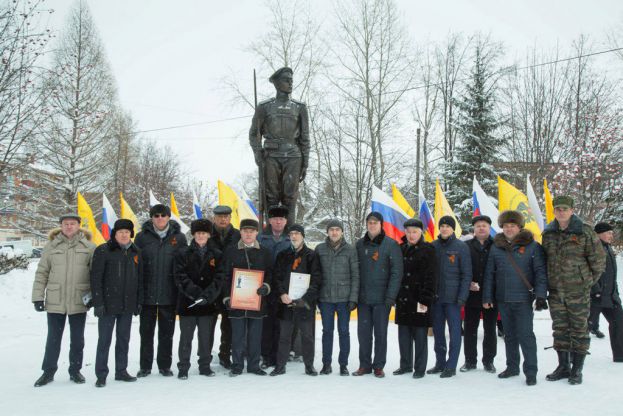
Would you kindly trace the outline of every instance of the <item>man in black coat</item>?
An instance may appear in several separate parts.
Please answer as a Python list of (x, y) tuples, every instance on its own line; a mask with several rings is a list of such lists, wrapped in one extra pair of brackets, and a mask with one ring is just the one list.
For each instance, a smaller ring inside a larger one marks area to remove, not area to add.
[[(277, 256), (274, 272), (273, 286), (279, 299), (279, 308), (277, 314), (280, 321), (280, 335), (276, 367), (269, 375), (274, 376), (285, 374), (292, 340), (292, 336), (295, 324), (300, 333), (306, 375), (314, 376), (318, 374), (313, 365), (315, 349), (314, 329), (316, 304), (321, 283), (320, 266), (316, 260), (314, 251), (306, 246), (304, 241), (305, 231), (301, 225), (295, 224), (289, 227), (289, 237), (292, 244), (291, 248), (280, 252)], [(290, 296), (290, 286), (293, 273), (300, 274), (307, 274), (309, 279), (307, 291), (300, 297)]]
[[(266, 316), (267, 308), (265, 298), (271, 291), (273, 268), (273, 259), (269, 250), (261, 246), (257, 240), (259, 225), (256, 220), (244, 219), (240, 224), (241, 238), (237, 245), (228, 248), (223, 256), (223, 266), (225, 277), (223, 291), (224, 296), (223, 303), (228, 309), (232, 327), (232, 367), (229, 374), (233, 377), (240, 375), (244, 367), (244, 358), (246, 353), (247, 361), (247, 372), (263, 376), (267, 373), (260, 368), (261, 345), (262, 337), (262, 318)], [(257, 294), (262, 297), (259, 311), (232, 308), (230, 296), (234, 269), (244, 269), (263, 272), (263, 283), (257, 289)]]
[(464, 326), (464, 346), (465, 362), (459, 371), (464, 372), (476, 369), (477, 363), (477, 336), (481, 315), (483, 322), (484, 336), (482, 345), (483, 351), (482, 361), (485, 371), (492, 373), (496, 372), (493, 362), (497, 352), (496, 326), (498, 313), (497, 305), (489, 309), (483, 309), (482, 290), (485, 270), (490, 249), (493, 242), (491, 235), (491, 218), (483, 215), (472, 217), (472, 224), (474, 228), (474, 238), (466, 242), (470, 250), (472, 267), (472, 279), (469, 290), (469, 296), (464, 308), (465, 313)]
[(606, 254), (606, 268), (599, 280), (592, 288), (591, 293), (591, 304), (589, 320), (589, 328), (592, 333), (599, 333), (599, 316), (602, 312), (609, 324), (609, 333), (614, 362), (623, 362), (623, 313), (618, 289), (617, 278), (617, 273), (616, 256), (611, 246), (614, 236), (614, 232), (612, 226), (604, 221), (595, 225), (594, 230), (600, 239)]
[(129, 344), (131, 330), (132, 316), (140, 314), (141, 304), (143, 300), (142, 279), (142, 270), (143, 262), (140, 251), (131, 240), (134, 235), (133, 224), (130, 220), (120, 219), (115, 222), (110, 240), (96, 248), (93, 258), (91, 273), (92, 300), (95, 314), (98, 318), (98, 339), (95, 369), (97, 379), (96, 387), (105, 387), (108, 373), (108, 357), (112, 338), (113, 330), (116, 324), (115, 369), (115, 380), (130, 382), (136, 381), (136, 377), (129, 375), (127, 371)]
[(161, 375), (166, 376), (174, 376), (171, 370), (173, 338), (175, 327), (175, 308), (178, 295), (174, 277), (174, 260), (177, 250), (187, 247), (186, 237), (180, 230), (180, 225), (175, 221), (171, 219), (171, 212), (169, 206), (158, 204), (150, 208), (150, 219), (143, 224), (142, 229), (135, 239), (135, 244), (141, 249), (144, 260), (144, 301), (140, 317), (140, 326), (139, 330), (141, 338), (140, 359), (140, 370), (136, 376), (145, 377), (151, 374), (154, 352), (154, 334), (157, 321), (158, 327), (158, 348), (156, 361)]
[(212, 222), (206, 219), (199, 219), (191, 222), (191, 232), (193, 238), (188, 248), (178, 251), (175, 261), (175, 280), (179, 290), (177, 309), (179, 317), (180, 334), (179, 347), (178, 378), (187, 379), (190, 366), (190, 359), (195, 328), (198, 328), (198, 356), (199, 374), (211, 377), (215, 375), (210, 366), (212, 358), (211, 351), (213, 343), (213, 331), (219, 307), (217, 303), (222, 290), (223, 278), (221, 266), (221, 252), (211, 247), (208, 243), (212, 229)]
[[(223, 254), (229, 246), (235, 246), (240, 239), (240, 232), (231, 225), (231, 218), (232, 210), (229, 206), (219, 205), (213, 209), (214, 217), (213, 229), (208, 244), (217, 249)], [(218, 312), (221, 316), (220, 327), (221, 334), (219, 352), (219, 364), (226, 369), (231, 369), (231, 325), (227, 311), (222, 302), (222, 297), (219, 297), (217, 304), (219, 308)], [(216, 319), (211, 330), (212, 336), (210, 350), (212, 349), (216, 324)]]
[(395, 322), (398, 326), (398, 338), (400, 353), (400, 367), (393, 372), (394, 376), (413, 372), (413, 378), (422, 378), (425, 374), (428, 355), (427, 340), (427, 330), (432, 324), (431, 309), (436, 293), (436, 286), (437, 262), (433, 245), (424, 241), (423, 234), (423, 224), (418, 218), (411, 218), (404, 223), (405, 235), (402, 239), (401, 249), (403, 255), (404, 273), (401, 285), (396, 301)]

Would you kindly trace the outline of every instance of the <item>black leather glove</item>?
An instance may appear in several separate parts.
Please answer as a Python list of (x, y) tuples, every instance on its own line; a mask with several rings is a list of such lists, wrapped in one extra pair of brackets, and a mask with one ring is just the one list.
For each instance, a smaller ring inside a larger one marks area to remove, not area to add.
[(208, 304), (208, 302), (206, 298), (202, 296), (203, 297), (198, 297), (196, 300), (195, 298), (196, 306), (203, 306), (207, 304)]
[(261, 296), (265, 296), (269, 294), (269, 289), (267, 285), (265, 284), (264, 284), (258, 288), (256, 292), (257, 294)]
[(465, 304), (465, 300), (461, 299), (459, 299), (458, 298), (457, 303), (460, 306), (464, 306)]
[(34, 302), (33, 303), (34, 307), (37, 312), (41, 312), (45, 311), (44, 301), (36, 301)]
[(223, 303), (228, 311), (231, 310), (231, 305), (230, 298), (228, 297), (223, 299)]
[(104, 316), (105, 312), (105, 307), (103, 306), (98, 306), (94, 308), (94, 315), (99, 318), (100, 317)]
[(548, 309), (548, 305), (546, 299), (544, 298), (539, 298), (541, 297), (537, 298), (536, 297), (535, 306), (535, 310), (538, 311), (546, 310)]
[(348, 303), (348, 307), (350, 311), (352, 311), (356, 309), (357, 307), (357, 303), (355, 302), (349, 301)]
[(292, 303), (295, 308), (299, 308), (304, 309), (302, 308), (310, 309), (309, 305), (302, 299), (297, 299), (292, 302)]

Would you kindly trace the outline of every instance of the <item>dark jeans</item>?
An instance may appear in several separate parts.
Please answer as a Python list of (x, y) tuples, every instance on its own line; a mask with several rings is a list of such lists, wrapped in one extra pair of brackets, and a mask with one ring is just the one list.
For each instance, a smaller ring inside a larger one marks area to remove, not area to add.
[(262, 320), (261, 351), (261, 356), (265, 361), (276, 362), (277, 358), (277, 353), (279, 345), (279, 319), (277, 318), (278, 304), (276, 298), (271, 293), (267, 303), (267, 315)]
[(82, 368), (84, 343), (84, 334), (86, 318), (86, 313), (81, 313), (69, 315), (56, 313), (47, 313), (47, 320), (48, 330), (42, 369), (44, 372), (54, 374), (58, 368), (58, 360), (60, 353), (61, 343), (67, 317), (69, 321), (70, 333), (69, 366), (69, 374), (77, 372)]
[(476, 365), (478, 356), (477, 349), (478, 329), (480, 322), (480, 316), (482, 311), (484, 335), (482, 345), (483, 350), (482, 359), (482, 363), (493, 363), (495, 357), (497, 353), (497, 342), (496, 325), (498, 312), (497, 308), (485, 309), (481, 307), (477, 307), (465, 306), (464, 335), (464, 346), (465, 362)]
[(295, 313), (292, 320), (280, 320), (280, 339), (277, 360), (278, 367), (285, 367), (287, 363), (292, 343), (292, 335), (296, 326), (301, 337), (303, 359), (306, 366), (313, 365), (315, 350), (315, 342), (313, 329), (315, 321), (313, 316), (301, 320), (299, 314)]
[(398, 325), (398, 337), (400, 356), (400, 368), (418, 373), (425, 373), (428, 356), (427, 338), (428, 328), (403, 325)]
[[(219, 359), (224, 360), (229, 360), (231, 355), (231, 342), (232, 335), (231, 328), (231, 324), (227, 310), (223, 310), (218, 312), (221, 316), (220, 325), (221, 337), (220, 335)], [(215, 319), (213, 322), (210, 330), (211, 334), (209, 349), (211, 351), (213, 347), (214, 341), (214, 336), (217, 320), (215, 315)]]
[(260, 370), (260, 360), (262, 333), (262, 319), (258, 318), (230, 318), (232, 330), (232, 369), (242, 371), (244, 367), (244, 359), (246, 351), (247, 363), (247, 371), (250, 372)]
[(212, 358), (211, 352), (211, 348), (213, 344), (213, 330), (216, 319), (215, 315), (208, 315), (204, 316), (179, 316), (180, 336), (178, 351), (179, 360), (178, 365), (178, 370), (187, 371), (190, 367), (190, 358), (192, 350), (192, 344), (195, 330), (197, 327), (198, 343), (198, 350), (197, 354), (199, 357), (198, 364), (200, 372), (209, 369)]
[(106, 378), (109, 372), (108, 363), (109, 351), (112, 340), (112, 335), (116, 325), (115, 362), (115, 373), (119, 374), (127, 369), (129, 345), (131, 330), (132, 316), (131, 312), (126, 314), (106, 315), (98, 318), (98, 339), (96, 357), (95, 371), (97, 378)]
[[(447, 303), (435, 302), (432, 309), (433, 319), (434, 349), (436, 356), (436, 366), (456, 370), (461, 347), (461, 326), (460, 311), (461, 307), (455, 303)], [(449, 351), (447, 346), (445, 334), (445, 327), (447, 321), (450, 336)]]
[(503, 302), (498, 304), (499, 309), (504, 327), (506, 356), (506, 364), (508, 369), (514, 372), (519, 372), (520, 357), (519, 352), (520, 346), (524, 358), (523, 367), (523, 371), (526, 376), (536, 376), (538, 370), (537, 361), (537, 350), (536, 339), (533, 330), (533, 318), (534, 314), (531, 302)]
[(615, 304), (612, 308), (603, 308), (599, 306), (595, 306), (591, 305), (591, 314), (589, 320), (589, 328), (598, 329), (599, 314), (602, 313), (608, 322), (609, 324), (609, 335), (614, 361), (623, 361), (623, 312), (620, 306)]
[(340, 366), (347, 366), (350, 350), (350, 343), (349, 324), (351, 311), (349, 310), (347, 302), (331, 303), (322, 302), (318, 305), (320, 310), (323, 328), (322, 337), (322, 360), (323, 364), (331, 365), (332, 359), (332, 355), (335, 315), (337, 312), (337, 319), (339, 342), (339, 351), (338, 362)]
[(140, 369), (151, 370), (153, 364), (154, 352), (154, 336), (157, 321), (158, 326), (158, 345), (156, 361), (159, 369), (170, 369), (172, 362), (172, 353), (176, 314), (175, 313), (175, 306), (170, 305), (166, 306), (158, 305), (143, 305), (140, 317), (140, 325), (139, 330), (141, 339), (140, 356)]
[[(360, 368), (367, 369), (383, 369), (386, 363), (387, 347), (387, 335), (389, 316), (391, 308), (383, 304), (359, 304), (357, 309), (358, 311), (358, 326), (359, 354)], [(372, 362), (372, 354), (373, 334), (374, 336), (374, 359)]]

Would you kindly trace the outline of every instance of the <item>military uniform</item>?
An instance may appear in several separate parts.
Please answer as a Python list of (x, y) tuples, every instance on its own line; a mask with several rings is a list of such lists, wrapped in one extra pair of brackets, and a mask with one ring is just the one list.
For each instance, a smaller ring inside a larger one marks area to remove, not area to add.
[[(249, 141), (257, 163), (263, 160), (264, 166), (266, 201), (267, 206), (282, 204), (289, 208), (288, 224), (294, 224), (295, 208), (298, 195), (299, 183), (307, 168), (310, 148), (308, 111), (305, 103), (290, 98), (288, 94), (278, 92), (277, 97), (258, 103), (249, 133)], [(293, 72), (288, 68), (282, 68), (270, 77), (271, 82), (286, 72)]]

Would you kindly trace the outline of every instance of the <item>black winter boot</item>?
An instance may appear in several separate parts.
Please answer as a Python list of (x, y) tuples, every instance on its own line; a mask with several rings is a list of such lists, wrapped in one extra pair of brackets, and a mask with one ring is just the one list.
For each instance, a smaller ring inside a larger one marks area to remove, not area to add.
[(547, 375), (545, 380), (552, 381), (556, 381), (560, 380), (564, 378), (568, 378), (570, 374), (569, 361), (570, 354), (566, 351), (557, 351), (559, 362), (558, 366), (553, 373)]
[(571, 355), (572, 363), (572, 367), (568, 379), (569, 384), (573, 385), (582, 384), (582, 372), (585, 359), (586, 355), (579, 353), (572, 353)]
[(54, 380), (54, 373), (50, 372), (44, 372), (40, 378), (35, 381), (34, 386), (36, 387), (40, 387), (48, 384)]

